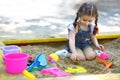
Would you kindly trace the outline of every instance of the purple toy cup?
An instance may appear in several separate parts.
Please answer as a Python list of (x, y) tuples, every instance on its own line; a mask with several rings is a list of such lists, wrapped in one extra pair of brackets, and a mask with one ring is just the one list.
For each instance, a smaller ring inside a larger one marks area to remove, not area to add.
[(5, 64), (7, 74), (8, 73), (15, 74), (19, 74), (23, 72), (27, 67), (28, 60), (29, 56), (27, 53), (21, 53), (23, 54), (17, 53), (9, 53), (11, 54), (6, 54), (3, 56)]
[(16, 53), (20, 52), (20, 47), (19, 47), (16, 45), (11, 45), (7, 46), (3, 46), (2, 48), (3, 54), (7, 54), (9, 53), (18, 52)]

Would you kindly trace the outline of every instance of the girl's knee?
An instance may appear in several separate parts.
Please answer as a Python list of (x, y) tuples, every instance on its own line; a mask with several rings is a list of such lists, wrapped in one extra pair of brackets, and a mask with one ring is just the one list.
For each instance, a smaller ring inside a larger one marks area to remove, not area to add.
[(94, 54), (89, 54), (91, 55), (87, 55), (86, 58), (87, 60), (91, 60), (95, 59), (96, 55)]
[(79, 56), (80, 61), (86, 61), (86, 60), (85, 56)]
[(81, 58), (80, 61), (86, 61), (86, 58)]

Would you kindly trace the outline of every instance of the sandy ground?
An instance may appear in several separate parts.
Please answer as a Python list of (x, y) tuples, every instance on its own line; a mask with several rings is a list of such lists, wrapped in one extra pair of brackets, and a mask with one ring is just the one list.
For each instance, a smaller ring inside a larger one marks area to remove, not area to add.
[[(68, 67), (73, 67), (73, 68), (77, 66), (81, 66), (85, 68), (86, 70), (87, 68), (87, 72), (85, 73), (72, 73), (71, 75), (89, 74), (99, 74), (114, 73), (120, 73), (120, 57), (119, 59), (120, 53), (120, 37), (119, 39), (107, 40), (100, 40), (99, 42), (105, 46), (105, 50), (109, 55), (109, 60), (106, 60), (113, 63), (114, 64), (110, 67), (112, 68), (107, 68), (106, 70), (105, 66), (96, 60), (88, 61), (81, 62), (77, 64), (73, 64), (69, 58), (64, 58), (64, 59), (60, 57), (59, 58), (59, 62), (58, 60), (57, 67), (58, 67), (63, 71)], [(46, 55), (46, 59), (47, 58), (49, 54), (53, 53), (58, 50), (65, 49), (66, 47), (66, 42), (59, 42), (61, 43), (57, 42), (59, 43), (50, 43), (36, 44), (24, 46), (21, 46), (21, 47), (23, 51), (24, 52), (29, 53), (31, 57), (32, 56), (34, 58), (40, 53), (44, 53)], [(39, 71), (34, 71), (36, 72), (32, 72), (37, 78), (46, 77), (52, 77), (48, 75), (46, 75), (48, 76), (40, 74)]]

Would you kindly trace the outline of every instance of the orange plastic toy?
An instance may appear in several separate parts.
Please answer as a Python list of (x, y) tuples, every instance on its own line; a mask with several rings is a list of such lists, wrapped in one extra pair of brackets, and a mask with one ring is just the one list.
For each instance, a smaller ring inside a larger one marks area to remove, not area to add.
[(100, 62), (105, 65), (106, 68), (108, 68), (112, 66), (112, 62), (108, 62), (98, 57), (96, 57), (96, 60)]

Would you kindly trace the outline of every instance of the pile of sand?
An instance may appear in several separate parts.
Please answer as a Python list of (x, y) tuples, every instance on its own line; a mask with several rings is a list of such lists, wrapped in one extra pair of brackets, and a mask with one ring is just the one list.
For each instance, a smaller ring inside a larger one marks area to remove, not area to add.
[[(83, 74), (98, 74), (113, 73), (120, 73), (120, 57), (119, 59), (120, 53), (120, 39), (116, 39), (112, 40), (104, 40), (98, 41), (105, 46), (105, 50), (109, 55), (109, 60), (106, 60), (113, 63), (114, 64), (110, 67), (112, 68), (107, 68), (106, 70), (105, 66), (96, 60), (88, 61), (81, 62), (77, 64), (73, 64), (69, 58), (62, 59), (61, 56), (58, 63), (57, 64), (57, 65), (60, 69), (64, 71), (67, 67), (73, 67), (73, 68), (77, 66), (81, 66), (85, 68), (86, 70), (87, 68), (87, 72), (86, 73), (82, 73)], [(22, 50), (23, 50), (23, 52), (29, 53), (31, 57), (32, 56), (34, 58), (35, 58), (37, 54), (42, 53), (44, 53), (46, 55), (46, 59), (47, 58), (49, 54), (53, 53), (58, 50), (63, 49), (67, 48), (66, 47), (66, 43), (46, 43), (44, 44), (37, 44), (33, 45), (21, 46)], [(44, 77), (44, 75), (42, 75), (38, 72), (40, 71), (36, 71), (32, 73), (38, 77)], [(73, 74), (70, 75), (76, 75), (81, 74), (81, 73), (73, 73)], [(48, 75), (47, 77), (49, 77)]]

